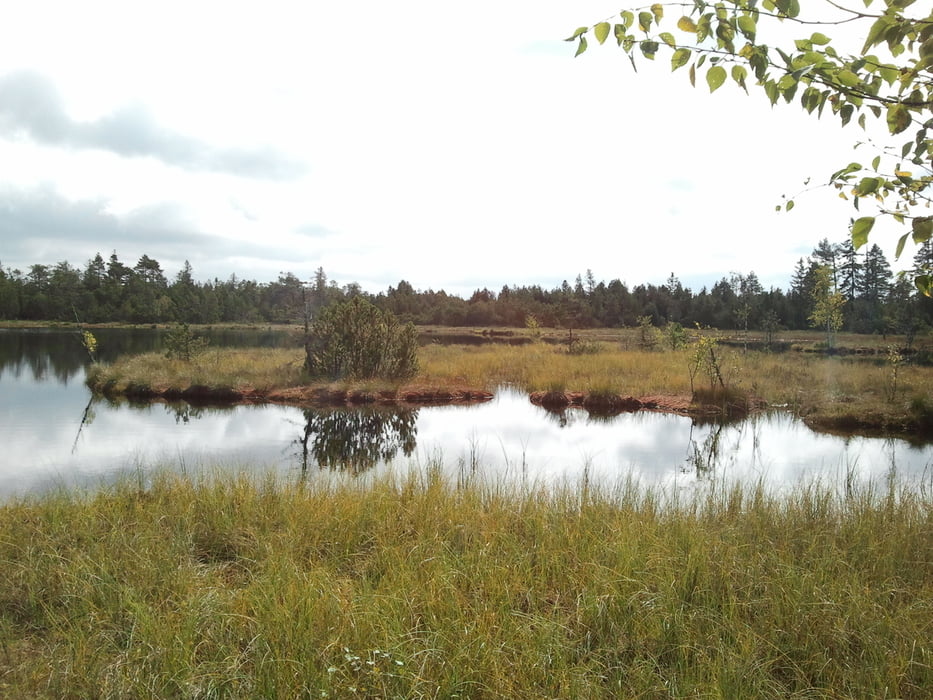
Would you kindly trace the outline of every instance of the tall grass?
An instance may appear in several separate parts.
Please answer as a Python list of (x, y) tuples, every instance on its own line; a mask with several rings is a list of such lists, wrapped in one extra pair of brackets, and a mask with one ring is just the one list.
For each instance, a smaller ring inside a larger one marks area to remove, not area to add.
[[(616, 345), (601, 343), (602, 352), (590, 355), (570, 355), (563, 347), (540, 344), (521, 346), (490, 345), (469, 347), (433, 345), (421, 349), (421, 380), (446, 382), (453, 378), (468, 383), (492, 386), (502, 383), (513, 383), (528, 391), (547, 390), (557, 387), (572, 391), (612, 388), (620, 393), (638, 396), (658, 393), (689, 394), (691, 390), (688, 368), (691, 358), (691, 350), (657, 352), (621, 349)], [(731, 385), (758, 395), (773, 403), (810, 406), (818, 403), (863, 401), (885, 403), (890, 370), (881, 359), (860, 357), (843, 358), (793, 352), (773, 353), (753, 351), (746, 353), (734, 348), (718, 348), (724, 376)], [(908, 365), (899, 369), (900, 398), (933, 393), (933, 369)]]
[(778, 497), (758, 488), (738, 488), (677, 497), (632, 486), (516, 490), (500, 485), (453, 487), (430, 469), (426, 475), (386, 476), (374, 481), (287, 482), (273, 478), (188, 479), (164, 473), (145, 490), (132, 483), (89, 495), (62, 493), (22, 500), (0, 508), (0, 694), (10, 697), (523, 697), (928, 697), (933, 683), (933, 516), (929, 493), (891, 490), (839, 493), (814, 485)]
[(600, 353), (578, 355), (570, 354), (563, 347), (541, 344), (518, 346), (494, 345), (468, 347), (434, 345), (423, 348), (421, 356), (421, 377), (430, 382), (452, 377), (470, 383), (494, 386), (505, 383), (513, 384), (528, 391), (561, 389), (571, 391), (589, 391), (595, 388), (636, 395), (643, 395), (660, 391), (671, 393), (689, 392), (689, 380), (685, 363), (680, 355), (637, 351), (623, 351), (613, 344), (602, 343)]

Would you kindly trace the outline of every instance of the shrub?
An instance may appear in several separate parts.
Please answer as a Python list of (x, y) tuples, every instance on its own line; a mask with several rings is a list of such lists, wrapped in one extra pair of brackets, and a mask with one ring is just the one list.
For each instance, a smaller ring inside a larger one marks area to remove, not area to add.
[(660, 339), (661, 333), (653, 324), (653, 318), (649, 315), (645, 315), (637, 317), (638, 327), (638, 343), (641, 349), (646, 350), (654, 350), (658, 344)]
[(688, 340), (687, 333), (680, 323), (674, 322), (670, 322), (665, 326), (664, 333), (671, 350), (677, 350), (682, 348), (687, 345)]
[(181, 323), (165, 336), (164, 343), (166, 350), (165, 356), (170, 359), (174, 358), (186, 361), (191, 361), (193, 357), (199, 354), (205, 350), (209, 342), (207, 338), (195, 336), (187, 323)]
[(360, 296), (324, 309), (310, 327), (305, 346), (306, 354), (305, 369), (312, 377), (345, 378), (361, 379), (377, 377), (394, 378), (412, 377), (417, 371), (417, 333), (412, 323), (402, 325), (391, 312), (381, 310)]

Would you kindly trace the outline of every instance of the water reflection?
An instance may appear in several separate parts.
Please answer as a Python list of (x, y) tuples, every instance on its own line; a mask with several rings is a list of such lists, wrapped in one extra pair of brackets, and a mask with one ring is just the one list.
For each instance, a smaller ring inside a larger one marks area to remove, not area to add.
[(303, 434), (297, 441), (300, 447), (301, 471), (304, 476), (310, 466), (316, 465), (321, 468), (349, 472), (355, 476), (371, 469), (380, 463), (392, 462), (399, 453), (410, 458), (416, 447), (418, 409), (392, 409), (381, 407), (361, 407), (348, 409), (311, 409), (303, 411), (305, 422)]
[[(64, 330), (51, 328), (19, 329), (0, 329), (0, 376), (5, 372), (17, 379), (29, 378), (37, 382), (54, 380), (61, 384), (67, 384), (83, 371), (89, 359), (83, 347), (79, 329)], [(119, 356), (161, 351), (167, 330), (147, 328), (92, 328), (92, 332), (98, 340), (98, 360), (104, 363), (112, 362)], [(300, 343), (297, 335), (289, 331), (250, 329), (199, 329), (195, 334), (206, 337), (212, 347), (298, 347)]]
[(176, 424), (186, 424), (193, 420), (200, 419), (208, 407), (204, 406), (197, 406), (184, 401), (166, 403), (166, 409), (174, 416)]
[(697, 477), (702, 477), (713, 472), (719, 460), (720, 452), (720, 443), (725, 423), (714, 425), (702, 438), (694, 435), (697, 425), (696, 421), (691, 421), (688, 451), (686, 462), (696, 473)]
[[(518, 479), (545, 484), (582, 480), (611, 482), (631, 477), (645, 484), (687, 486), (702, 481), (765, 482), (779, 487), (817, 478), (844, 489), (857, 480), (884, 478), (893, 468), (905, 479), (933, 478), (931, 445), (910, 445), (906, 440), (817, 434), (787, 413), (763, 414), (728, 425), (657, 413), (626, 413), (611, 417), (590, 415), (578, 408), (551, 413), (533, 405), (523, 393), (501, 388), (492, 401), (472, 407), (455, 406), (397, 410), (381, 407), (317, 410), (280, 406), (225, 406), (93, 400), (83, 383), (83, 356), (79, 343), (62, 332), (0, 331), (0, 496), (43, 489), (50, 485), (96, 483), (130, 471), (143, 473), (157, 466), (187, 470), (197, 467), (279, 471), (293, 478), (311, 478), (312, 473), (376, 474), (439, 464), (453, 481), (465, 473), (494, 481)], [(124, 347), (137, 347), (151, 331), (123, 333)], [(102, 343), (114, 348), (118, 342), (107, 339)]]
[(16, 379), (31, 378), (35, 382), (55, 381), (60, 384), (66, 384), (77, 374), (82, 371), (88, 360), (79, 336), (75, 333), (36, 331), (37, 332), (0, 329), (0, 377), (5, 373)]

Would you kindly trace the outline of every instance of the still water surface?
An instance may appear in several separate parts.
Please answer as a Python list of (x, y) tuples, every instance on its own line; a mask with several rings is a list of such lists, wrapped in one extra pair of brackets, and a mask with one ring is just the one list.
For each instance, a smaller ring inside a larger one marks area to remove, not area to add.
[[(778, 487), (816, 479), (836, 485), (853, 480), (881, 482), (894, 472), (902, 481), (929, 480), (933, 447), (912, 445), (903, 440), (821, 435), (785, 413), (764, 414), (732, 425), (701, 425), (685, 417), (643, 412), (599, 420), (578, 409), (555, 415), (531, 404), (524, 394), (503, 387), (492, 401), (477, 406), (406, 409), (307, 410), (278, 406), (193, 407), (185, 403), (132, 404), (93, 399), (84, 384), (84, 355), (75, 333), (50, 330), (0, 330), (0, 495), (7, 496), (72, 485), (93, 486), (127, 474), (142, 474), (160, 466), (193, 472), (200, 469), (273, 470), (297, 477), (325, 470), (361, 474), (440, 463), (453, 479), (476, 472), (485, 477), (546, 483), (590, 479), (610, 482), (626, 476), (650, 484), (687, 486), (712, 479), (759, 481)], [(95, 331), (106, 360), (124, 352), (140, 352), (159, 347), (160, 338), (151, 331)], [(294, 341), (285, 334), (240, 332), (212, 337), (212, 345), (286, 345)]]

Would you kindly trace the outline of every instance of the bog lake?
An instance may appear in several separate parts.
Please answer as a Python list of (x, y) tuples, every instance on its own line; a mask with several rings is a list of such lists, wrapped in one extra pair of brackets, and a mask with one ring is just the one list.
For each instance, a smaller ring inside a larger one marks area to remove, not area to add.
[[(0, 499), (64, 488), (94, 488), (125, 477), (144, 480), (155, 469), (213, 473), (274, 471), (286, 478), (304, 479), (322, 475), (348, 475), (352, 479), (393, 470), (441, 468), (453, 479), (474, 478), (542, 485), (588, 481), (610, 483), (626, 480), (667, 488), (691, 488), (700, 483), (762, 483), (776, 489), (817, 481), (844, 488), (856, 482), (882, 484), (894, 476), (900, 483), (930, 484), (933, 447), (896, 437), (841, 436), (816, 433), (786, 411), (764, 412), (735, 423), (712, 423), (672, 414), (640, 412), (600, 418), (577, 408), (555, 413), (533, 405), (522, 391), (500, 386), (491, 401), (470, 406), (376, 407), (310, 409), (276, 405), (197, 406), (186, 403), (134, 403), (93, 397), (85, 384), (86, 354), (74, 329), (0, 329)], [(124, 354), (159, 350), (163, 333), (149, 329), (94, 329), (104, 363)], [(283, 331), (215, 330), (208, 334), (212, 346), (284, 346), (296, 343), (296, 337)]]

